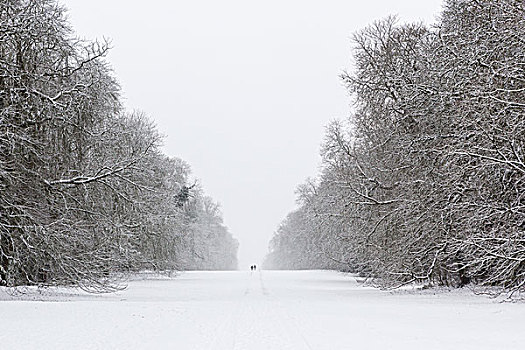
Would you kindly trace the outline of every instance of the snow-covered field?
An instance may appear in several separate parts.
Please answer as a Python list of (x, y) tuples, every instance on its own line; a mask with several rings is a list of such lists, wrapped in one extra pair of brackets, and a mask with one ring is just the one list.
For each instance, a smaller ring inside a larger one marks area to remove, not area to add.
[(425, 349), (502, 349), (525, 349), (525, 303), (501, 303), (483, 296), (476, 296), (467, 290), (448, 292), (386, 292), (362, 286), (351, 276), (325, 271), (272, 271), (248, 272), (186, 272), (175, 278), (161, 278), (131, 281), (125, 291), (103, 295), (89, 295), (69, 290), (49, 290), (42, 294), (32, 291), (15, 298), (0, 289), (0, 349), (266, 349)]

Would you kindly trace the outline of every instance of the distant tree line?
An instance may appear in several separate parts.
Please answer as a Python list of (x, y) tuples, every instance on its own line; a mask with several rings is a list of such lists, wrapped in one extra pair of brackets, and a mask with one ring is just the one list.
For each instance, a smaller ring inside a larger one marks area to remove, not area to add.
[(525, 284), (525, 8), (522, 0), (447, 0), (439, 21), (432, 29), (420, 24), (398, 24), (394, 17), (375, 22), (353, 36), (355, 66), (353, 72), (344, 74), (342, 78), (354, 99), (354, 113), (348, 120), (332, 122), (327, 128), (322, 150), (322, 170), (318, 177), (298, 187), (299, 208), (288, 216), (273, 237), (265, 264), (266, 268), (333, 268), (360, 273), (384, 287), (394, 287), (413, 282), (455, 286), (474, 284), (500, 287), (508, 291), (522, 290)]
[(105, 42), (85, 42), (76, 38), (66, 19), (66, 11), (55, 0), (1, 0), (0, 5), (0, 285), (8, 286), (29, 285), (76, 285), (90, 290), (101, 291), (111, 289), (118, 274), (148, 269), (160, 270), (185, 269), (235, 269), (237, 264), (236, 253), (238, 244), (223, 224), (217, 204), (203, 194), (198, 185), (191, 183), (189, 166), (182, 160), (165, 156), (160, 149), (162, 139), (152, 122), (142, 113), (125, 111), (121, 105), (120, 90), (112, 71), (104, 59), (109, 45)]

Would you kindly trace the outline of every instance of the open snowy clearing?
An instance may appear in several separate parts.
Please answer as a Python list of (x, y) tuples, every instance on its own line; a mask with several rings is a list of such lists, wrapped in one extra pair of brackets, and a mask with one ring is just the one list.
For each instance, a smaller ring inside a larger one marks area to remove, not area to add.
[(525, 345), (525, 303), (501, 303), (486, 297), (473, 295), (467, 290), (444, 293), (423, 292), (419, 293), (398, 292), (390, 293), (362, 286), (351, 276), (329, 271), (275, 271), (249, 272), (186, 272), (175, 278), (163, 278), (131, 281), (125, 291), (104, 295), (88, 295), (61, 289), (41, 294), (34, 292), (15, 298), (0, 290), (1, 349), (276, 349), (477, 349), (523, 349)]

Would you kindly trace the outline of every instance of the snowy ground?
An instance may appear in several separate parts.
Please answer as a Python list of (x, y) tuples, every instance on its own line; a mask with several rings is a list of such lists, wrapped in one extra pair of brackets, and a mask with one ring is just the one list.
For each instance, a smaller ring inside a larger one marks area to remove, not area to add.
[(319, 271), (279, 272), (264, 271), (253, 273), (249, 272), (189, 272), (172, 279), (166, 278), (131, 281), (126, 291), (105, 295), (88, 295), (66, 290), (49, 291), (42, 295), (34, 292), (15, 298), (0, 290), (0, 349), (235, 349), (330, 349), (441, 349), (525, 349), (525, 303), (501, 303), (483, 296), (474, 296), (467, 290), (448, 293), (423, 292), (419, 293), (399, 292), (391, 293), (365, 287), (357, 283), (354, 278), (334, 272)]

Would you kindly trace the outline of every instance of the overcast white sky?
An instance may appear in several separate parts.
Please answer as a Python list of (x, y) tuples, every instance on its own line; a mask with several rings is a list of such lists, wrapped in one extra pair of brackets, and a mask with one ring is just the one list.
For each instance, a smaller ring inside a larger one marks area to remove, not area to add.
[(269, 240), (281, 221), (295, 206), (295, 188), (308, 177), (317, 175), (319, 160), (319, 149), (325, 126), (331, 119), (346, 117), (350, 111), (350, 101), (339, 79), (340, 72), (351, 69), (351, 34), (375, 20), (396, 13), (402, 22), (415, 21), (434, 22), (441, 9), (442, 0), (288, 0), (194, 0), (190, 1), (64, 0), (77, 35), (88, 39), (109, 38), (113, 47), (108, 57), (122, 86), (126, 107), (145, 111), (155, 122), (166, 137), (164, 150), (168, 155), (182, 158), (192, 166), (194, 176), (201, 181), (206, 193), (221, 203), (226, 225), (240, 243), (240, 269), (263, 260)]

